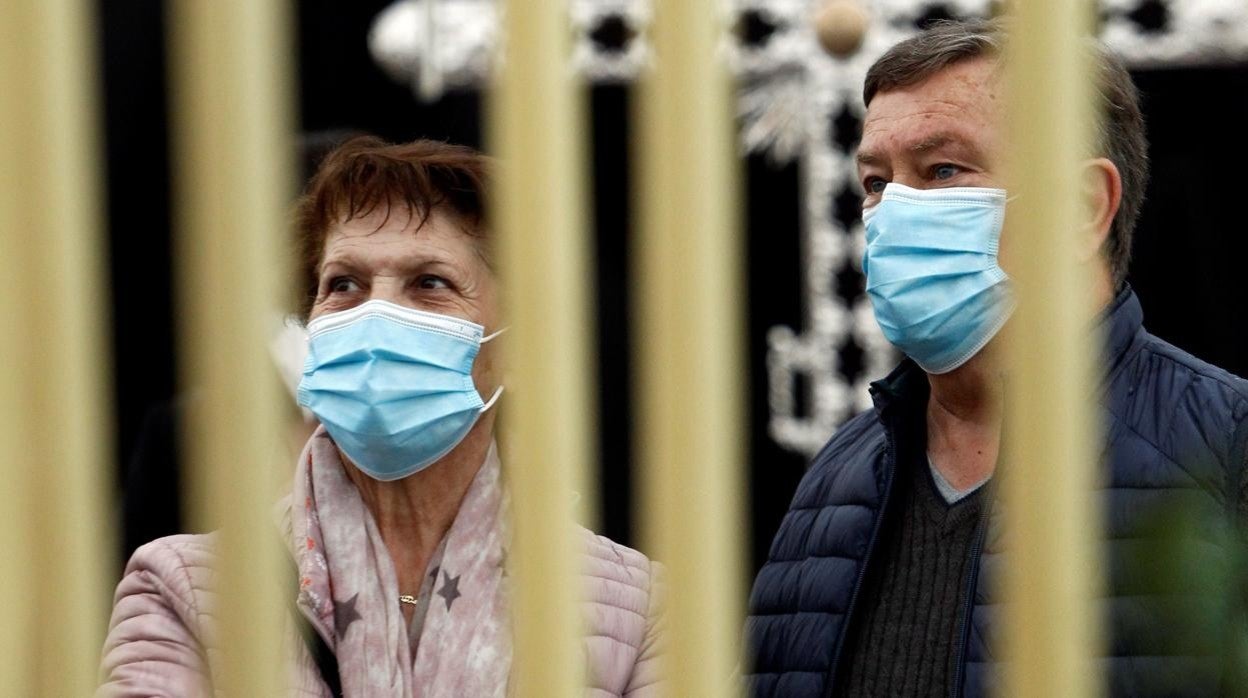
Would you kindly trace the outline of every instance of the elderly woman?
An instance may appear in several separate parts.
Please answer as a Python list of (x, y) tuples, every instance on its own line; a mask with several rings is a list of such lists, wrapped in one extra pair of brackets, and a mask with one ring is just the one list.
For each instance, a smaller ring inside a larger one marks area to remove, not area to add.
[[(309, 355), (298, 398), (321, 422), (299, 457), (281, 528), (299, 575), (298, 622), (312, 627), (307, 645), (292, 635), (295, 695), (328, 695), (338, 678), (343, 696), (497, 696), (506, 694), (512, 656), (507, 616), (506, 503), (493, 427), (504, 386), (494, 350), (503, 324), (483, 219), (487, 161), (475, 151), (433, 142), (390, 145), (368, 137), (351, 140), (326, 157), (297, 208), (308, 282)], [(211, 538), (191, 535), (162, 538), (136, 551), (118, 588), (102, 664), (102, 696), (190, 696), (214, 691)], [(583, 598), (591, 693), (600, 696), (643, 696), (658, 691), (652, 565), (643, 555), (585, 531)]]

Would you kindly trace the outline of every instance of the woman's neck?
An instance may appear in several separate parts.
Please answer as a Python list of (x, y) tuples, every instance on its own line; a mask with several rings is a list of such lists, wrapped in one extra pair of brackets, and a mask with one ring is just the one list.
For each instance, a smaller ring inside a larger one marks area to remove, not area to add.
[[(348, 476), (356, 486), (365, 504), (375, 521), (395, 568), (400, 594), (418, 594), (431, 557), (453, 523), (466, 493), (487, 456), (492, 442), (493, 414), (486, 413), (458, 446), (432, 466), (400, 480), (389, 482), (376, 481), (353, 466), (346, 468)], [(404, 613), (410, 616), (410, 606), (404, 605)]]

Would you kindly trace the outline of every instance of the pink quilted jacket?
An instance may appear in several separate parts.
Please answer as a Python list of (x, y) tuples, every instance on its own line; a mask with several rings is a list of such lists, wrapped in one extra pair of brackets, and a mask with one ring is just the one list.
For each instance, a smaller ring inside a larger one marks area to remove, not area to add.
[[(100, 697), (165, 696), (180, 698), (215, 695), (212, 686), (215, 629), (212, 614), (214, 595), (212, 588), (213, 535), (180, 535), (157, 540), (139, 549), (131, 559), (115, 594), (115, 605), (102, 656)], [(586, 531), (584, 614), (589, 628), (584, 641), (591, 678), (588, 697), (625, 696), (640, 698), (660, 695), (657, 639), (659, 614), (653, 589), (656, 566), (640, 553)], [(287, 654), (294, 665), (290, 696), (330, 696), (311, 657), (291, 626), (286, 641)]]

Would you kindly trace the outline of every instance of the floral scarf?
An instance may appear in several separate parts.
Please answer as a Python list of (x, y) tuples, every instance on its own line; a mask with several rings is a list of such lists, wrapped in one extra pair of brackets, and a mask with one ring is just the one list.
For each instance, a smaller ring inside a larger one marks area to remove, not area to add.
[(347, 474), (336, 447), (322, 426), (308, 442), (296, 469), (290, 507), (290, 531), (300, 576), (299, 605), (336, 654), (345, 696), (425, 696), (430, 697), (505, 696), (511, 661), (511, 644), (504, 587), (504, 532), (501, 524), (502, 490), (497, 449), (493, 446), (475, 477), (444, 540), (442, 557), (429, 572), (432, 591), (415, 655), (411, 651), (408, 626), (401, 610), (396, 572), (373, 517)]

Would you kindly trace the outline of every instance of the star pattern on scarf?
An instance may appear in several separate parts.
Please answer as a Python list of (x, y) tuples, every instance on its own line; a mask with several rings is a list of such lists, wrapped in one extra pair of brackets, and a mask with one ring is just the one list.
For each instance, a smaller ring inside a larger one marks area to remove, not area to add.
[(356, 609), (358, 598), (358, 593), (347, 600), (343, 601), (334, 600), (334, 610), (335, 632), (340, 639), (344, 637), (350, 624), (363, 618)]
[(449, 612), (454, 601), (462, 595), (458, 588), (460, 576), (451, 577), (448, 572), (443, 571), (444, 580), (442, 588), (436, 593), (445, 599), (446, 609)]

